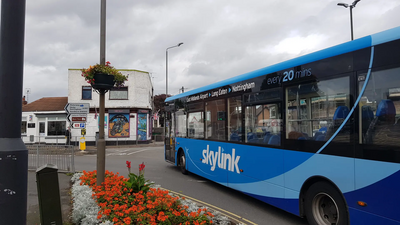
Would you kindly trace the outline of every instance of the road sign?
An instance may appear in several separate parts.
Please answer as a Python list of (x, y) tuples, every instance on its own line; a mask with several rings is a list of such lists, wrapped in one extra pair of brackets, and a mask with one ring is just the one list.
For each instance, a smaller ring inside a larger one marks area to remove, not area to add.
[(67, 119), (70, 123), (77, 122), (86, 122), (87, 120), (87, 114), (69, 114), (67, 117)]
[(73, 123), (72, 128), (77, 128), (78, 129), (85, 128), (85, 126), (86, 128), (85, 123)]
[(65, 107), (64, 108), (68, 115), (69, 114), (87, 114), (89, 113), (89, 109), (90, 107), (89, 103), (67, 103)]

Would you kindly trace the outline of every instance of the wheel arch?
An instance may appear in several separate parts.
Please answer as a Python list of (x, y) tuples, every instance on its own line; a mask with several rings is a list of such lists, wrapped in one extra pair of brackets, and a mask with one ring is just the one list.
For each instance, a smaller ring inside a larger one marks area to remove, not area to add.
[(329, 179), (323, 176), (315, 176), (308, 178), (304, 183), (300, 191), (299, 202), (299, 216), (301, 217), (305, 217), (305, 199), (307, 190), (314, 184), (318, 182), (325, 182), (327, 183), (336, 189), (341, 196), (345, 204), (346, 204), (347, 210), (348, 212), (348, 205), (346, 199), (341, 191), (335, 183)]

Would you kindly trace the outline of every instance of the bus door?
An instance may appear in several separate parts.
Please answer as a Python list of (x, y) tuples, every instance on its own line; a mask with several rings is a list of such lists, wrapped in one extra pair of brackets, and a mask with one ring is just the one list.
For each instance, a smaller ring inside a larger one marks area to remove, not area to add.
[(172, 162), (175, 163), (175, 134), (174, 136), (175, 126), (174, 127), (175, 122), (174, 113), (168, 112), (167, 113), (166, 120), (165, 135), (166, 133), (165, 142), (165, 157), (166, 161)]

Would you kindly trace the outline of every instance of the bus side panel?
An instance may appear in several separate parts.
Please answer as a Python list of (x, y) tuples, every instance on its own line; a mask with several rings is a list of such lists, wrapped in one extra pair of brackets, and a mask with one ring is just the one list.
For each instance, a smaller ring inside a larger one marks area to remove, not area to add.
[(177, 149), (181, 148), (185, 151), (187, 170), (198, 175), (206, 178), (213, 181), (221, 184), (227, 186), (227, 170), (218, 168), (218, 162), (219, 158), (222, 153), (222, 150), (219, 151), (218, 144), (221, 144), (218, 142), (213, 142), (200, 140), (180, 138), (177, 142)]
[(363, 211), (354, 208), (350, 208), (349, 206), (350, 222), (350, 224), (371, 224), (375, 225), (379, 224), (390, 225), (399, 225), (400, 223), (399, 221), (395, 221), (387, 218), (378, 216), (374, 214), (373, 214)]
[[(357, 190), (353, 192), (348, 193), (345, 195), (348, 200), (348, 206), (360, 211), (377, 215), (394, 220), (400, 221), (399, 207), (400, 201), (400, 164), (368, 160), (356, 159), (356, 179), (355, 181)], [(359, 206), (356, 202), (361, 201), (367, 203), (366, 207)], [(357, 218), (356, 222), (361, 218)]]
[[(320, 154), (316, 154), (292, 151), (285, 151), (285, 168), (288, 172), (283, 175), (285, 180), (285, 187), (298, 192), (300, 191), (305, 181), (311, 177), (317, 176), (326, 178), (334, 183), (339, 188), (342, 193), (346, 193), (354, 190), (354, 180), (355, 176), (354, 165), (354, 158), (350, 158)], [(297, 198), (300, 196), (286, 196), (289, 198)]]

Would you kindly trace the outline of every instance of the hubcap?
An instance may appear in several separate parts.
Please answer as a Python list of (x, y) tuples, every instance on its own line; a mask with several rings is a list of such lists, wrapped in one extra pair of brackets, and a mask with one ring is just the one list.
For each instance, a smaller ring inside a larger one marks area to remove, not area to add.
[(331, 196), (326, 193), (320, 193), (315, 196), (313, 200), (312, 209), (313, 215), (317, 223), (321, 225), (333, 225), (338, 223), (339, 219), (339, 210), (336, 203)]
[(181, 169), (185, 169), (185, 156), (182, 154), (180, 158), (180, 163)]

